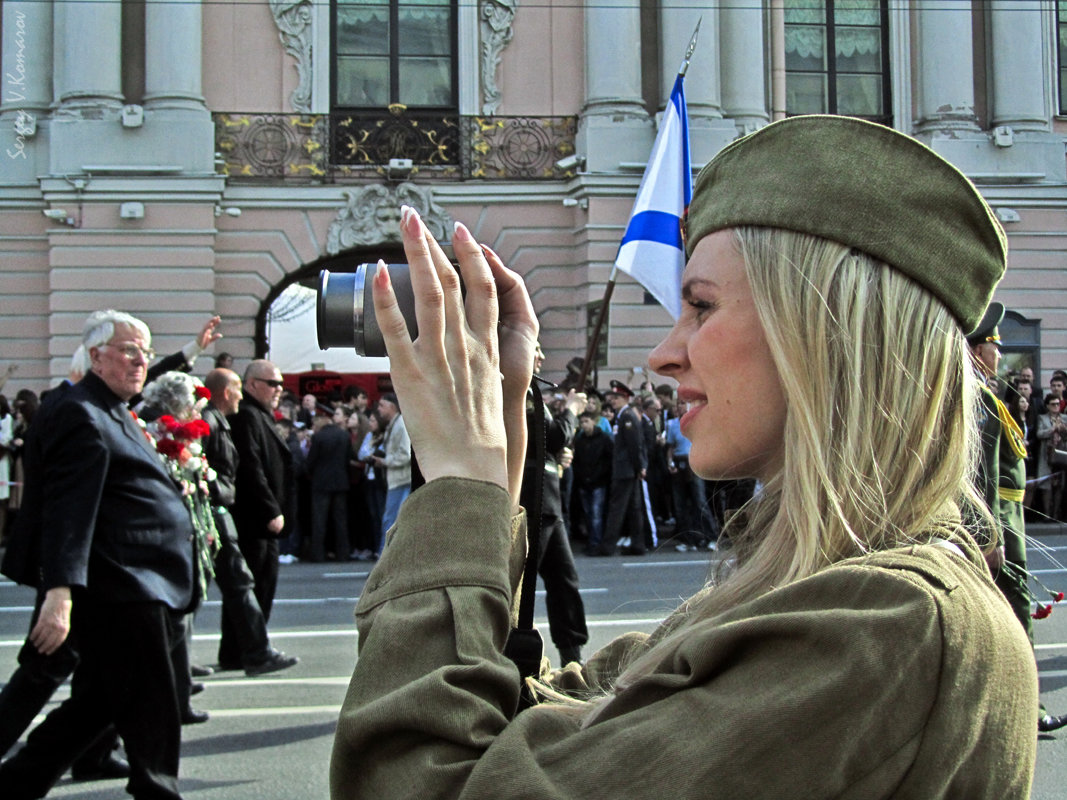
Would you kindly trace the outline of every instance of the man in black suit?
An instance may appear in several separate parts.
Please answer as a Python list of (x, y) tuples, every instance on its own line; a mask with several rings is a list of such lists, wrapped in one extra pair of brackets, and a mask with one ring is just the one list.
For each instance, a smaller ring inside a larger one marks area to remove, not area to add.
[(631, 545), (623, 550), (628, 554), (641, 555), (646, 552), (641, 518), (643, 480), (646, 474), (647, 460), (641, 424), (638, 415), (630, 405), (633, 391), (623, 382), (612, 380), (607, 397), (616, 413), (614, 429), (614, 442), (611, 485), (609, 493), (609, 507), (604, 536), (599, 551), (599, 555), (613, 555), (621, 538), (630, 537)]
[[(254, 591), (265, 620), (269, 621), (278, 579), (279, 537), (284, 529), (288, 497), (292, 484), (292, 456), (287, 445), (275, 428), (274, 412), (281, 398), (283, 386), (282, 375), (276, 365), (266, 360), (254, 360), (244, 374), (243, 396), (237, 413), (229, 419), (238, 456), (235, 490), (234, 518), (237, 526), (239, 545), (255, 581)], [(236, 642), (234, 629), (224, 620), (220, 653), (240, 651), (230, 645)], [(243, 664), (219, 661), (223, 669), (241, 669)]]
[(240, 377), (229, 369), (216, 368), (206, 376), (204, 383), (211, 393), (210, 403), (200, 415), (211, 429), (203, 444), (204, 455), (216, 475), (209, 485), (215, 523), (221, 545), (214, 559), (215, 580), (221, 592), (223, 615), (234, 635), (226, 641), (236, 643), (238, 649), (234, 653), (220, 652), (220, 662), (240, 663), (250, 677), (289, 668), (299, 662), (298, 658), (284, 654), (271, 646), (268, 635), (266, 621), (254, 593), (254, 580), (239, 546), (231, 511), (234, 504), (238, 456), (227, 417), (237, 412), (242, 398), (242, 383)]
[(327, 523), (331, 521), (333, 551), (340, 560), (346, 559), (352, 549), (348, 540), (348, 512), (347, 503), (349, 488), (348, 465), (353, 456), (350, 436), (343, 426), (348, 420), (340, 407), (332, 419), (323, 417), (316, 418), (306, 463), (310, 479), (312, 528), (310, 546), (310, 561), (323, 562), (326, 556)]
[(121, 312), (107, 312), (83, 333), (83, 344), (90, 357), (91, 373), (57, 398), (35, 448), (26, 454), (27, 488), (55, 501), (41, 504), (36, 540), (29, 545), (20, 580), (32, 579), (45, 598), (29, 640), (44, 656), (55, 652), (74, 630), (81, 660), (75, 672), (71, 697), (31, 733), (24, 748), (0, 767), (0, 782), (6, 798), (35, 798), (44, 796), (76, 756), (114, 721), (124, 741), (131, 769), (128, 791), (137, 798), (179, 798), (177, 783), (180, 741), (180, 712), (171, 650), (183, 616), (195, 601), (193, 526), (180, 491), (128, 409), (127, 402), (142, 390), (151, 356), (149, 331), (143, 322)]

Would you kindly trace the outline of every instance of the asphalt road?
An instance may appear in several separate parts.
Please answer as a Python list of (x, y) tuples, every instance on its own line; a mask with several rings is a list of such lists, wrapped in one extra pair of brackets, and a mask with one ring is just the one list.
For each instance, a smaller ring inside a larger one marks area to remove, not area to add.
[[(352, 611), (369, 571), (367, 564), (339, 563), (282, 565), (278, 599), (270, 626), (275, 646), (301, 657), (301, 663), (289, 671), (251, 679), (238, 672), (219, 673), (206, 679), (207, 691), (194, 698), (194, 706), (211, 712), (209, 723), (184, 728), (180, 791), (190, 800), (306, 800), (328, 797), (328, 764), (336, 718), (355, 660), (356, 639)], [(577, 559), (592, 639), (587, 653), (626, 630), (649, 630), (682, 599), (700, 587), (712, 564), (707, 553), (679, 554), (669, 550), (641, 558)], [(1037, 623), (1037, 653), (1043, 698), (1052, 713), (1067, 713), (1067, 602), (1047, 619)], [(0, 581), (0, 681), (10, 674), (25, 633), (32, 604), (32, 592)], [(1063, 800), (1067, 783), (1067, 731), (1039, 737), (1033, 800)], [(1036, 543), (1053, 549), (1044, 555), (1031, 545), (1031, 568), (1050, 588), (1067, 590), (1067, 571), (1052, 559), (1067, 563), (1067, 534), (1043, 534)], [(208, 605), (198, 613), (193, 648), (195, 662), (215, 664), (219, 611), (217, 590), (213, 589)], [(95, 800), (126, 797), (121, 781), (74, 784), (64, 778), (49, 797)], [(545, 628), (543, 604), (539, 600), (541, 624)], [(554, 661), (557, 655), (549, 643), (548, 650)], [(55, 699), (67, 696), (65, 686)]]

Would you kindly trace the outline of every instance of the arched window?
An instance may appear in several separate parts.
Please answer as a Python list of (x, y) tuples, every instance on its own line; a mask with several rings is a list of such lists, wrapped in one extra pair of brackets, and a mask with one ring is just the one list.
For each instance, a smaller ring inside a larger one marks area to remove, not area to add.
[(394, 103), (408, 108), (453, 111), (457, 108), (456, 56), (457, 44), (455, 0), (332, 0), (333, 77), (332, 81), (332, 104), (335, 109), (382, 109)]
[(786, 98), (787, 114), (829, 113), (855, 116), (887, 123), (891, 121), (889, 64), (888, 59), (888, 3), (884, 0), (785, 0)]

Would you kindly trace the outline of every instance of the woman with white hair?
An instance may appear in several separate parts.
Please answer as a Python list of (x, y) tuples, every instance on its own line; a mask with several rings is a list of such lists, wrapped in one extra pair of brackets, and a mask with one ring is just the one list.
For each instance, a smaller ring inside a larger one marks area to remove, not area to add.
[[(525, 433), (520, 414), (538, 331), (532, 306), (522, 281), (457, 223), (452, 243), (460, 267), (457, 273), (413, 210), (404, 209), (402, 227), (417, 305), (418, 337), (410, 340), (383, 263), (373, 279), (374, 301), (425, 484), (406, 504), (358, 603), (359, 657), (339, 721), (331, 770), (332, 797), (339, 798), (651, 798), (1018, 798), (1028, 798), (1035, 756), (1036, 668), (1026, 637), (991, 578), (970, 528), (994, 524), (972, 483), (977, 451), (977, 383), (964, 336), (977, 325), (1006, 266), (1006, 239), (986, 202), (959, 171), (913, 139), (879, 125), (842, 117), (795, 117), (733, 142), (700, 172), (683, 232), (687, 255), (680, 318), (648, 360), (653, 370), (678, 382), (692, 470), (705, 479), (758, 478), (763, 488), (726, 526), (736, 556), (733, 565), (680, 606), (654, 633), (623, 636), (582, 664), (540, 674), (540, 703), (518, 714), (519, 672), (504, 654), (523, 561), (524, 516), (516, 501)], [(757, 415), (729, 389), (739, 385), (784, 413)]]

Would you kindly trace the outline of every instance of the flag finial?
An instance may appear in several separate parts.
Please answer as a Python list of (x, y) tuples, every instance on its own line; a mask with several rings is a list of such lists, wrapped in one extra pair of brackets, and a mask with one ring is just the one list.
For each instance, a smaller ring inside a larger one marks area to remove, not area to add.
[(684, 77), (690, 64), (690, 60), (695, 50), (699, 31), (702, 20), (702, 15), (698, 20), (688, 46), (681, 66), (679, 70), (679, 75)]

